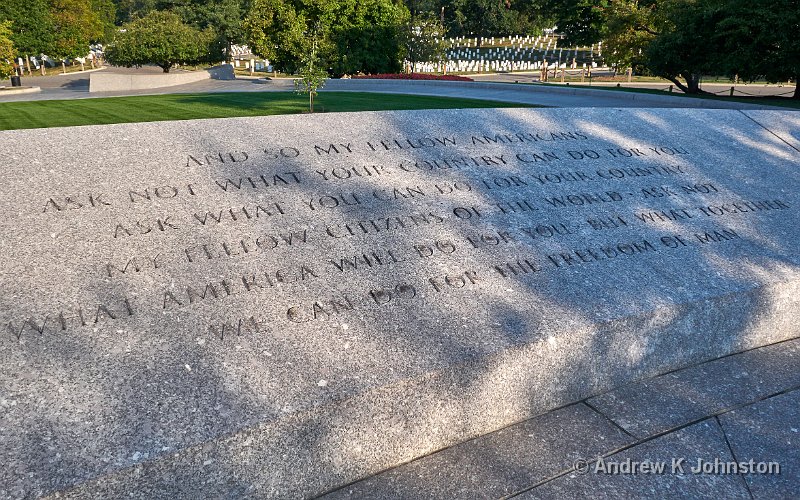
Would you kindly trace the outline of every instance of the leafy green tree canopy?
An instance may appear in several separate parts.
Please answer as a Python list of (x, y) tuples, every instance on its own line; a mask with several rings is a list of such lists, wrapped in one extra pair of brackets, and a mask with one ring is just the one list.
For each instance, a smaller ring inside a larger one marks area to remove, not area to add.
[(155, 64), (166, 73), (176, 64), (193, 64), (212, 61), (215, 56), (209, 51), (215, 35), (209, 30), (201, 31), (183, 23), (179, 16), (173, 12), (153, 11), (143, 17), (126, 24), (107, 50), (106, 57), (111, 64), (128, 67)]
[(419, 14), (406, 25), (404, 32), (404, 45), (406, 52), (406, 58), (412, 63), (412, 71), (416, 70), (416, 62), (442, 62), (449, 44), (445, 39), (446, 31), (439, 18), (430, 14)]
[(50, 52), (53, 36), (53, 25), (47, 0), (3, 0), (0, 4), (0, 21), (11, 21), (11, 39), (16, 50), (23, 55), (37, 55)]
[[(225, 50), (227, 59), (231, 58), (231, 45), (245, 43), (245, 34), (242, 26), (242, 22), (249, 5), (249, 0), (183, 0), (178, 2), (174, 2), (170, 10), (179, 14), (186, 23), (200, 29), (212, 29), (216, 34), (216, 38), (220, 48)], [(164, 9), (170, 6), (164, 2)]]
[(53, 36), (52, 43), (45, 53), (58, 59), (72, 58), (86, 56), (89, 52), (90, 42), (102, 40), (105, 29), (103, 22), (98, 14), (92, 8), (92, 3), (88, 0), (50, 0), (50, 14), (52, 22)]
[(363, 72), (368, 73), (392, 72), (399, 70), (402, 50), (400, 37), (404, 23), (408, 20), (408, 10), (400, 3), (396, 3), (391, 0), (254, 0), (252, 7), (244, 23), (249, 45), (254, 52), (268, 59), (278, 67), (287, 72), (296, 72), (302, 59), (311, 49), (311, 38), (309, 34), (318, 27), (323, 36), (318, 42), (318, 51), (321, 65), (331, 74), (337, 76), (347, 73)]
[(800, 2), (796, 0), (570, 0), (563, 2), (548, 0), (554, 11), (559, 30), (567, 34), (570, 43), (587, 44), (604, 41), (604, 56), (608, 62), (624, 66), (641, 67), (670, 80), (687, 93), (701, 93), (700, 81), (703, 74), (737, 75), (745, 79), (764, 78), (773, 82), (797, 79), (800, 74), (800, 45), (796, 40), (800, 27)]
[(11, 39), (12, 34), (10, 21), (2, 21), (0, 24), (0, 79), (8, 78), (14, 74), (14, 69), (13, 60), (15, 53), (13, 43)]
[(482, 44), (483, 38), (496, 35), (515, 34), (525, 32), (527, 18), (518, 10), (513, 9), (511, 0), (451, 0), (449, 7), (445, 11), (450, 27), (451, 35), (473, 35), (478, 37), (478, 46)]
[(763, 78), (771, 82), (794, 80), (796, 87), (793, 97), (800, 100), (800, 88), (797, 84), (800, 79), (800, 44), (797, 39), (800, 32), (800, 0), (740, 0), (724, 1), (720, 0), (714, 4), (717, 10), (723, 13), (715, 26), (714, 44), (721, 71), (731, 76), (737, 75), (746, 80)]
[[(715, 32), (717, 26), (724, 15), (724, 11), (713, 7), (710, 3), (680, 0), (669, 2), (662, 13), (663, 20), (660, 22), (659, 31), (648, 37), (644, 45), (643, 62), (654, 73), (670, 80), (686, 93), (701, 93), (699, 85), (702, 74), (713, 74), (719, 72), (720, 58), (715, 41), (717, 36)], [(680, 78), (684, 79), (685, 83), (681, 82)]]

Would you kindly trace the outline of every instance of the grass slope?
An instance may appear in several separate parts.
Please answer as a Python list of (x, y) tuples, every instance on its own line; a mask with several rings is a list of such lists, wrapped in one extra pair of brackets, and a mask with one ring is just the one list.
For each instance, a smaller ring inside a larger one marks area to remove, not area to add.
[[(5, 130), (155, 121), (257, 116), (300, 113), (308, 109), (307, 97), (285, 92), (250, 92), (246, 93), (225, 93), (179, 94), (63, 100), (50, 100), (0, 103), (0, 130)], [(319, 94), (315, 102), (315, 111), (334, 112), (382, 110), (434, 109), (504, 107), (532, 107), (520, 104), (481, 100), (428, 96), (347, 92), (326, 92)]]

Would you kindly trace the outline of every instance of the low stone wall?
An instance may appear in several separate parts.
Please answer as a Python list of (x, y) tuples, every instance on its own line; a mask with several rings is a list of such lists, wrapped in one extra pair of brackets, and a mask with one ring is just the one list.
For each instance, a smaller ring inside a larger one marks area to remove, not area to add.
[(37, 86), (26, 86), (18, 87), (4, 86), (0, 86), (0, 96), (16, 94), (31, 93), (40, 92), (41, 88)]
[(226, 64), (200, 71), (153, 74), (121, 73), (110, 71), (103, 71), (91, 74), (89, 92), (104, 92), (134, 90), (142, 90), (160, 88), (186, 84), (209, 79), (229, 80), (235, 78), (233, 68), (230, 64)]

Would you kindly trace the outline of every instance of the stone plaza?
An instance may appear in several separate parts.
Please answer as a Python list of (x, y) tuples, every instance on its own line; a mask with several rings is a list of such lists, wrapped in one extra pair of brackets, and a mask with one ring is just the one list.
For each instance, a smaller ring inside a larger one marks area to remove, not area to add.
[[(581, 484), (568, 473), (612, 462), (673, 459), (656, 446), (661, 438), (675, 440), (685, 452), (686, 470), (699, 463), (779, 460), (753, 451), (746, 459), (694, 445), (726, 438), (735, 446), (748, 446), (711, 425), (738, 426), (747, 405), (779, 393), (775, 408), (796, 421), (797, 353), (800, 270), (798, 207), (800, 203), (800, 117), (793, 111), (617, 108), (562, 108), (368, 112), (143, 123), (0, 132), (6, 216), (0, 223), (0, 314), (5, 334), (0, 336), (1, 497), (310, 497), (322, 495), (400, 498), (522, 495), (558, 497), (602, 491), (609, 475), (589, 474)], [(685, 494), (779, 496), (797, 494), (797, 451), (784, 457), (778, 483), (742, 485), (737, 474), (704, 476)], [(552, 456), (543, 473), (501, 461), (515, 475), (495, 484), (465, 476), (458, 463), (484, 463), (476, 456), (505, 439), (504, 457), (523, 445), (534, 462)], [(725, 402), (719, 396), (739, 393), (720, 382), (740, 375), (758, 357), (775, 372), (745, 375), (742, 381), (765, 380)], [(705, 404), (675, 389), (711, 383)], [(103, 146), (90, 151), (71, 147), (78, 132)], [(564, 431), (564, 422), (578, 422), (585, 433)], [(661, 396), (666, 410), (647, 412)], [(558, 435), (576, 447), (545, 440)]]

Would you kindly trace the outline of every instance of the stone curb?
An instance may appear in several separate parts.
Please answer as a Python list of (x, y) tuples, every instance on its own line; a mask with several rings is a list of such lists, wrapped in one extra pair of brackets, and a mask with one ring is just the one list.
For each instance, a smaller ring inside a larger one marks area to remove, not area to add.
[(41, 88), (37, 86), (31, 87), (10, 87), (0, 88), (0, 96), (5, 95), (32, 93), (40, 92)]
[(368, 79), (360, 80), (343, 80), (333, 79), (328, 82), (328, 87), (335, 87), (345, 82), (360, 81), (368, 82), (378, 85), (397, 85), (398, 83), (412, 87), (457, 87), (474, 89), (478, 88), (499, 91), (541, 93), (548, 93), (579, 96), (599, 96), (640, 102), (644, 105), (650, 103), (659, 104), (680, 102), (684, 104), (691, 103), (689, 107), (704, 108), (712, 107), (722, 109), (788, 109), (774, 106), (703, 99), (699, 98), (672, 96), (663, 96), (650, 94), (602, 89), (571, 88), (567, 86), (562, 87), (553, 85), (521, 84), (498, 82), (451, 82), (433, 81)]

